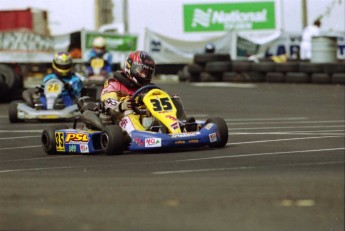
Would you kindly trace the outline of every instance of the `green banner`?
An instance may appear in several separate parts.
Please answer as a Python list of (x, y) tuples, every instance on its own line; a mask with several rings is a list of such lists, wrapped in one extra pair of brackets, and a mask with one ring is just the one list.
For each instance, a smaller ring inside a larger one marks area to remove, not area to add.
[(194, 4), (186, 4), (183, 6), (184, 18), (184, 32), (209, 32), (233, 30), (260, 30), (275, 29), (275, 5), (274, 1), (267, 1), (265, 2), (253, 2), (231, 3)]
[(117, 51), (124, 52), (133, 51), (137, 49), (137, 36), (132, 35), (128, 35), (108, 34), (104, 33), (86, 32), (85, 35), (85, 45), (86, 49), (92, 49), (92, 43), (95, 38), (100, 36), (105, 38), (106, 39), (107, 49), (109, 51)]

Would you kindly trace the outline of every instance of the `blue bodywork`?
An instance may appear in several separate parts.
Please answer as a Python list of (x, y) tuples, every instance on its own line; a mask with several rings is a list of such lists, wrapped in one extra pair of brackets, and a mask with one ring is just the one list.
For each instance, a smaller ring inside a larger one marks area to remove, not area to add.
[[(127, 149), (130, 151), (136, 151), (163, 150), (180, 148), (205, 146), (221, 142), (221, 138), (216, 124), (212, 123), (207, 123), (200, 131), (194, 132), (187, 132), (175, 134), (167, 134), (145, 131), (141, 131), (135, 130), (130, 133), (131, 141)], [(56, 148), (58, 152), (69, 153), (80, 153), (84, 154), (89, 153), (95, 153), (102, 152), (101, 143), (101, 131), (88, 131), (80, 129), (63, 129), (55, 131), (56, 143)]]

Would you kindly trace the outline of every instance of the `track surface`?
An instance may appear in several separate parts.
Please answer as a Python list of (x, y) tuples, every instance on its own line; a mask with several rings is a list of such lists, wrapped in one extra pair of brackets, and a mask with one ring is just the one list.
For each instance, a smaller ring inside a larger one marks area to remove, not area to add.
[(31, 123), (9, 124), (7, 116), (8, 104), (0, 104), (0, 230), (238, 230), (242, 231), (344, 230), (344, 119), (344, 85), (278, 85), (272, 84), (207, 86), (181, 83), (159, 85), (171, 94), (178, 93), (183, 100), (187, 113), (201, 119), (216, 116), (222, 117), (228, 122), (230, 139), (225, 149), (207, 149), (161, 153), (127, 153), (120, 156), (93, 155), (63, 155), (47, 156), (40, 147), (40, 136), (42, 129), (53, 124), (43, 123)]

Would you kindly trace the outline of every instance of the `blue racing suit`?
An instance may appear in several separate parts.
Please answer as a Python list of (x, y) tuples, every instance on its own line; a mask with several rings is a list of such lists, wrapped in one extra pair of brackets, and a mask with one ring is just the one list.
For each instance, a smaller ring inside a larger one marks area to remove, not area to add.
[[(105, 65), (104, 66), (102, 69), (103, 70), (108, 74), (112, 72), (112, 54), (108, 52), (106, 52), (102, 54), (97, 53), (93, 50), (91, 50), (87, 55), (87, 61), (90, 63), (92, 59), (98, 57), (96, 58), (101, 58), (105, 61)], [(88, 65), (87, 70), (90, 76), (94, 74), (91, 66), (89, 66)]]
[[(72, 105), (76, 103), (77, 97), (78, 99), (81, 95), (81, 91), (83, 87), (83, 83), (82, 81), (76, 74), (72, 73), (68, 76), (62, 77), (58, 77), (56, 74), (53, 73), (46, 75), (43, 79), (41, 86), (44, 89), (45, 84), (51, 79), (57, 79), (61, 80), (64, 84), (65, 86), (61, 94), (61, 99), (65, 102), (66, 106)], [(45, 104), (45, 97), (40, 97), (41, 101)]]

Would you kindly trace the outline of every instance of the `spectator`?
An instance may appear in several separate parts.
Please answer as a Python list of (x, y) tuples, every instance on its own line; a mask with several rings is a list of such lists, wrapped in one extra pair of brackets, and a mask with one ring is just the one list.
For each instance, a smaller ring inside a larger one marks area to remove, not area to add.
[(312, 48), (311, 41), (313, 36), (318, 36), (320, 33), (320, 29), (321, 23), (320, 19), (318, 19), (314, 21), (313, 25), (310, 25), (305, 28), (302, 33), (302, 39), (300, 47), (300, 58), (303, 60), (310, 59), (312, 54), (311, 50)]

